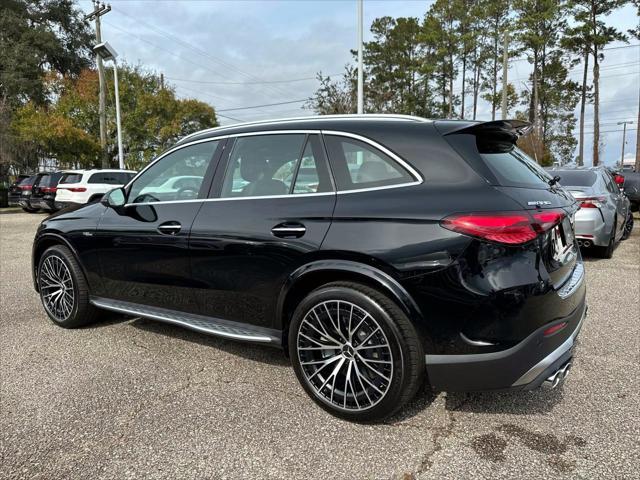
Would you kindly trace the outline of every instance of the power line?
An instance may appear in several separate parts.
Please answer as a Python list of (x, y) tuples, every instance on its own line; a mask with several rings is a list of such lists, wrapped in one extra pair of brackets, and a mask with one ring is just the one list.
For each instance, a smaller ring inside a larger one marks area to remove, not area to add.
[[(299, 78), (287, 80), (269, 80), (254, 82), (235, 82), (213, 81), (192, 80), (188, 79), (182, 79), (170, 77), (164, 77), (168, 80), (204, 84), (227, 85), (245, 85), (268, 84), (291, 83), (312, 80), (316, 80), (317, 76), (313, 77), (309, 77)], [(325, 76), (329, 78), (336, 76), (342, 75), (342, 73), (336, 73)]]
[(273, 106), (305, 102), (309, 99), (307, 98), (303, 99), (281, 102), (266, 104), (252, 106), (232, 108), (219, 110), (224, 112), (231, 111), (244, 110), (258, 108)]

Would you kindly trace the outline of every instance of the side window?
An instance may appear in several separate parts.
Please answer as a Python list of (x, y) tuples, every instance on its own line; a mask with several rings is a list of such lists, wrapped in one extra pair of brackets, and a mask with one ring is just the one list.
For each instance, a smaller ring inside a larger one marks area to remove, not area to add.
[[(162, 201), (188, 200), (197, 198), (207, 169), (210, 164), (219, 141), (209, 141), (181, 148), (165, 156), (141, 174), (130, 187), (128, 198), (128, 203), (142, 203)], [(189, 184), (177, 189), (171, 187), (175, 180), (188, 176), (192, 180)]]
[(350, 138), (333, 135), (326, 135), (325, 139), (338, 189), (343, 190), (395, 185), (409, 183), (415, 180), (407, 170), (387, 155), (364, 142)]
[(89, 184), (103, 184), (118, 185), (122, 185), (126, 183), (130, 177), (125, 173), (121, 172), (101, 172), (99, 173), (92, 174), (88, 181)]

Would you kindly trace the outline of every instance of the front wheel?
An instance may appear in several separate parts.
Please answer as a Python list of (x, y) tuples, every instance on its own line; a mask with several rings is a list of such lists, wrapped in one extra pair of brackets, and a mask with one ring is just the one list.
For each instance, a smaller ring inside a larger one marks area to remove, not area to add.
[(290, 327), (288, 344), (295, 373), (306, 392), (324, 409), (337, 416), (354, 421), (373, 421), (380, 420), (394, 413), (413, 397), (424, 380), (425, 370), (423, 347), (411, 322), (397, 305), (378, 291), (357, 283), (337, 282), (322, 287), (310, 293), (300, 304), (294, 313)]
[(39, 261), (37, 277), (38, 287), (42, 303), (46, 312), (50, 319), (60, 326), (67, 328), (79, 327), (93, 322), (97, 317), (97, 309), (89, 303), (89, 288), (81, 268), (71, 251), (65, 246), (57, 245), (51, 247), (44, 252)]

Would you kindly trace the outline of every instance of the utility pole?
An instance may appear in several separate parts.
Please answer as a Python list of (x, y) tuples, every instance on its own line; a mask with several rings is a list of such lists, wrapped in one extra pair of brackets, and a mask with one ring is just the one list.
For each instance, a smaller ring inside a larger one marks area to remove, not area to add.
[(639, 88), (639, 94), (638, 113), (638, 117), (637, 124), (638, 128), (635, 130), (637, 131), (636, 138), (636, 149), (635, 170), (636, 172), (640, 172), (640, 86)]
[(357, 0), (358, 11), (357, 28), (358, 50), (358, 61), (357, 84), (357, 114), (363, 114), (364, 107), (363, 90), (363, 0)]
[[(100, 134), (100, 141), (102, 153), (101, 158), (101, 162), (102, 168), (110, 168), (109, 159), (107, 155), (106, 110), (105, 78), (103, 64), (101, 57), (97, 55), (97, 64), (99, 80), (99, 112)], [(93, 0), (94, 10), (89, 14), (85, 16), (85, 20), (90, 21), (95, 20), (96, 38), (97, 44), (102, 43), (101, 36), (100, 17), (111, 10), (111, 5), (100, 4), (98, 0)]]
[(624, 164), (625, 145), (626, 141), (626, 128), (627, 124), (632, 124), (635, 122), (631, 121), (623, 121), (621, 122), (617, 122), (617, 125), (623, 125), (623, 132), (622, 147), (621, 152), (620, 169), (622, 169)]
[(505, 30), (504, 38), (503, 55), (503, 67), (502, 90), (502, 119), (506, 121), (507, 113), (507, 97), (508, 75), (508, 43), (509, 45), (508, 31)]

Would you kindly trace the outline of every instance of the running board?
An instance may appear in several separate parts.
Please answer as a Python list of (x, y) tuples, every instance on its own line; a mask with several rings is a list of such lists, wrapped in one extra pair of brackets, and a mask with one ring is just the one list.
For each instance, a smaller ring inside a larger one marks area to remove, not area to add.
[(90, 303), (99, 308), (135, 316), (151, 319), (184, 327), (195, 331), (226, 338), (237, 340), (269, 344), (279, 346), (281, 345), (281, 333), (277, 330), (255, 326), (209, 317), (166, 309), (99, 297), (91, 297)]

